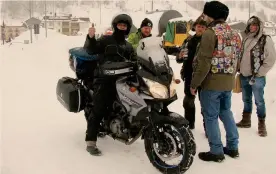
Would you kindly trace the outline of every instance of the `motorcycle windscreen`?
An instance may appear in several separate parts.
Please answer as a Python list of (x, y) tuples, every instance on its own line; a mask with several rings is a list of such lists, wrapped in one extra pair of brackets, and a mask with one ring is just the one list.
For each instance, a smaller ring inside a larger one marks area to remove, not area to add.
[(171, 82), (173, 73), (172, 72), (169, 63), (169, 59), (167, 54), (163, 48), (162, 45), (162, 38), (160, 37), (148, 37), (141, 40), (140, 40), (139, 44), (137, 48), (137, 56), (140, 63), (141, 64), (157, 78), (158, 78), (158, 81), (162, 81), (164, 85), (168, 86)]

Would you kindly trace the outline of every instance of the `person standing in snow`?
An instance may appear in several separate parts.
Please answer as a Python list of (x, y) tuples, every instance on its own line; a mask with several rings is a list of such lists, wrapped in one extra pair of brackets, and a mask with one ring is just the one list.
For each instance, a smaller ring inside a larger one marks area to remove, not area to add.
[[(185, 118), (189, 121), (189, 125), (190, 129), (194, 129), (195, 127), (195, 115), (196, 111), (195, 104), (195, 96), (191, 94), (190, 89), (191, 82), (192, 78), (193, 68), (193, 62), (195, 55), (197, 47), (201, 39), (202, 35), (205, 30), (207, 26), (207, 24), (204, 20), (200, 19), (197, 19), (193, 25), (193, 30), (196, 32), (195, 35), (191, 36), (184, 40), (180, 53), (176, 56), (176, 59), (177, 63), (183, 63), (181, 71), (181, 77), (184, 82), (184, 92), (185, 96), (183, 101), (183, 105), (185, 113)], [(198, 92), (200, 93), (200, 88), (198, 88)], [(203, 123), (204, 127), (204, 131), (205, 129), (205, 125)], [(200, 94), (199, 97), (200, 99)]]
[[(220, 162), (224, 160), (226, 155), (235, 158), (239, 156), (238, 146), (239, 140), (239, 136), (231, 108), (232, 89), (233, 89), (236, 70), (237, 59), (241, 48), (241, 39), (238, 33), (231, 29), (231, 27), (225, 22), (229, 14), (229, 8), (224, 4), (218, 1), (205, 2), (203, 13), (204, 19), (209, 26), (203, 34), (194, 62), (194, 71), (191, 84), (191, 92), (194, 96), (199, 86), (201, 89), (200, 99), (204, 117), (207, 135), (210, 147), (210, 152), (200, 152), (198, 155), (201, 160), (208, 161)], [(223, 122), (226, 133), (226, 147), (223, 147), (221, 139), (221, 133), (219, 129), (218, 117)]]
[(267, 136), (266, 123), (265, 125), (266, 111), (264, 95), (264, 90), (266, 83), (266, 75), (271, 69), (275, 63), (276, 58), (276, 54), (275, 47), (273, 41), (271, 37), (264, 34), (263, 30), (264, 24), (261, 19), (256, 16), (252, 16), (247, 22), (247, 26), (244, 32), (245, 37), (243, 41), (242, 48), (242, 52), (240, 58), (239, 68), (241, 76), (242, 97), (244, 105), (244, 107), (241, 121), (237, 123), (237, 126), (241, 128), (251, 128), (252, 100), (252, 94), (254, 94), (255, 101), (257, 109), (258, 123), (258, 132), (259, 136), (263, 137)]
[(128, 38), (128, 42), (132, 44), (133, 48), (136, 50), (138, 46), (140, 40), (147, 37), (151, 37), (152, 36), (151, 32), (152, 30), (153, 24), (151, 20), (147, 18), (145, 18), (142, 22), (140, 26), (140, 27), (136, 33), (131, 33)]
[(111, 27), (108, 27), (100, 37), (111, 35), (113, 34), (113, 31)]
[[(90, 28), (85, 41), (84, 49), (91, 55), (98, 54), (99, 67), (100, 66), (108, 62), (123, 61), (121, 55), (122, 56), (130, 60), (136, 60), (132, 57), (136, 55), (135, 54), (132, 45), (126, 41), (126, 37), (129, 33), (131, 29), (132, 25), (132, 21), (131, 17), (126, 14), (120, 14), (114, 18), (112, 22), (112, 26), (114, 31), (112, 35), (108, 36), (104, 36), (96, 41), (95, 36), (95, 28), (93, 27)], [(100, 150), (96, 147), (97, 138), (100, 128), (100, 124), (105, 115), (109, 115), (109, 108), (111, 108), (113, 102), (116, 98), (116, 79), (107, 78), (101, 75), (100, 71), (96, 71), (95, 78), (93, 85), (93, 105), (85, 107), (85, 117), (88, 118), (87, 125), (87, 131), (85, 140), (87, 144), (86, 150), (92, 155), (98, 156), (102, 154)], [(109, 53), (107, 57), (105, 53), (107, 47), (111, 45), (116, 45), (118, 49), (118, 53)], [(120, 54), (121, 56), (117, 56)]]
[(113, 31), (111, 27), (108, 27), (105, 31), (103, 35), (106, 36), (114, 34), (113, 33)]

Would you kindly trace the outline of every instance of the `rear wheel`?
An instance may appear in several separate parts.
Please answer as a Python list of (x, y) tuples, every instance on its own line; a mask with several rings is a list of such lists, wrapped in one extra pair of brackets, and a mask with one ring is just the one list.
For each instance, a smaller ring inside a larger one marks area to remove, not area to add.
[[(163, 173), (170, 174), (183, 174), (189, 169), (193, 162), (194, 157), (196, 152), (196, 145), (192, 133), (188, 127), (188, 125), (180, 125), (169, 123), (168, 125), (167, 123), (161, 124), (160, 123), (156, 125), (155, 130), (150, 127), (146, 133), (144, 139), (145, 149), (148, 157), (153, 166)], [(169, 161), (171, 161), (175, 164), (170, 164)], [(169, 118), (172, 119), (177, 119), (175, 118)], [(185, 119), (183, 118), (177, 118), (180, 119)]]

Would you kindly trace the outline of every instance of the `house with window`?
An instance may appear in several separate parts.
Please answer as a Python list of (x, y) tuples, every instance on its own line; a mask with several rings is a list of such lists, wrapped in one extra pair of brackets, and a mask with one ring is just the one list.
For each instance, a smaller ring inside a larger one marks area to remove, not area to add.
[(276, 35), (276, 24), (274, 22), (270, 21), (266, 21), (264, 24), (264, 32), (269, 35), (274, 36)]
[(13, 22), (7, 21), (3, 21), (1, 27), (0, 33), (1, 39), (2, 40), (8, 41), (10, 39), (14, 39), (14, 38), (19, 36), (22, 32), (26, 31), (27, 29), (23, 24), (23, 22), (18, 21), (20, 22), (11, 21)]
[(242, 21), (238, 21), (236, 22), (232, 22), (228, 24), (232, 27), (230, 28), (237, 30), (239, 32), (240, 32), (244, 31), (247, 25), (246, 22)]
[(90, 18), (86, 17), (82, 17), (78, 18), (79, 20), (80, 29), (82, 30), (83, 29), (89, 29), (87, 28), (91, 27), (91, 25)]
[(75, 36), (80, 30), (88, 28), (90, 24), (90, 19), (85, 17), (81, 17), (77, 18), (78, 17), (72, 17), (72, 15), (66, 15), (60, 16), (55, 14), (54, 16), (44, 16), (43, 19), (43, 24), (41, 25), (45, 26), (45, 22), (47, 24), (47, 28), (50, 29), (56, 30), (58, 32), (68, 36)]
[[(265, 21), (264, 24), (264, 30), (265, 34), (272, 35), (270, 36), (275, 36), (276, 34), (276, 24), (273, 22), (269, 21)], [(236, 22), (232, 22), (228, 24), (232, 27), (230, 28), (237, 30), (239, 32), (240, 32), (244, 31), (247, 25), (247, 23), (243, 21), (240, 21)]]

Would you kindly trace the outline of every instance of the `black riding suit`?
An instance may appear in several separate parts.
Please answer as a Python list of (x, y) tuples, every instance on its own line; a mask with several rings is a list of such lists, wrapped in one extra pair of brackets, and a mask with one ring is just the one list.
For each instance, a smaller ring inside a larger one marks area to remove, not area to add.
[[(93, 85), (93, 94), (92, 99), (93, 103), (92, 106), (87, 106), (85, 109), (85, 113), (87, 120), (87, 131), (85, 141), (97, 141), (97, 135), (99, 130), (100, 124), (104, 116), (107, 116), (112, 106), (113, 101), (116, 99), (116, 92), (115, 79), (111, 79), (106, 77), (102, 77), (98, 72), (100, 72), (96, 70), (95, 75), (96, 76)], [(110, 45), (116, 45), (118, 49), (119, 54), (128, 59), (132, 59), (134, 55), (134, 50), (131, 44), (125, 40), (125, 35), (128, 34), (132, 24), (132, 22), (117, 19), (117, 22), (114, 18), (113, 25), (114, 31), (113, 35), (109, 36), (104, 36), (96, 41), (95, 37), (91, 38), (87, 35), (86, 41), (84, 47), (89, 54), (99, 54), (99, 66), (107, 62), (111, 62), (120, 61), (117, 59), (123, 59), (117, 55), (113, 55), (105, 56), (106, 47)], [(119, 30), (117, 28), (117, 23), (127, 23), (128, 27), (127, 31)]]
[[(183, 61), (183, 59), (179, 59), (177, 55), (176, 59), (177, 63), (183, 63), (182, 69), (181, 72), (181, 76), (182, 80), (185, 80), (184, 85), (184, 90), (185, 96), (183, 101), (183, 105), (185, 112), (185, 117), (189, 122), (190, 127), (193, 128), (195, 123), (195, 115), (196, 111), (195, 104), (195, 96), (191, 94), (190, 89), (191, 82), (192, 78), (193, 70), (193, 62), (196, 52), (197, 47), (200, 42), (201, 38), (201, 36), (197, 36), (195, 35), (193, 36), (188, 38), (184, 41), (183, 46), (184, 47), (188, 42), (187, 46), (188, 52), (188, 57), (187, 59)], [(200, 100), (200, 87), (198, 90), (199, 98)]]

